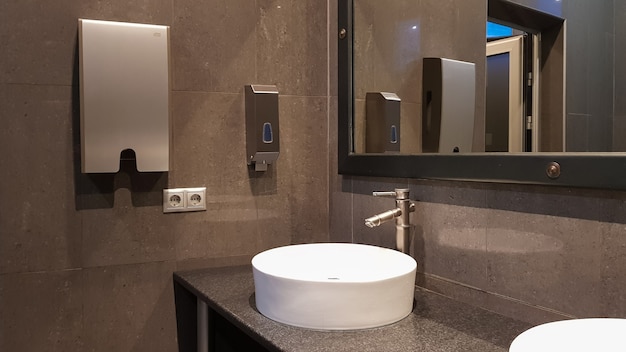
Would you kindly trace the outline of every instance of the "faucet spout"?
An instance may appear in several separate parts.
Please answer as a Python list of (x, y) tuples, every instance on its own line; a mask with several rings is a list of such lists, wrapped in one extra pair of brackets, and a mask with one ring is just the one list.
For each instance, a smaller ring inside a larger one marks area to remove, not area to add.
[(373, 216), (365, 219), (365, 225), (371, 228), (376, 227), (399, 216), (401, 216), (402, 212), (401, 208), (397, 208)]
[(409, 189), (397, 189), (393, 192), (374, 192), (373, 195), (376, 196), (396, 197), (396, 208), (373, 216), (365, 219), (365, 225), (371, 228), (379, 226), (384, 223), (394, 219), (396, 223), (396, 249), (408, 254), (410, 250), (411, 229), (409, 213), (415, 211), (415, 204), (410, 201), (409, 194)]

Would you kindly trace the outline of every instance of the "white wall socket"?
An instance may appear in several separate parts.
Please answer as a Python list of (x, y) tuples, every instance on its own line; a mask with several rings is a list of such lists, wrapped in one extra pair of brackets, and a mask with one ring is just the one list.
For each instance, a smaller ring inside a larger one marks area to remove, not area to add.
[(163, 191), (163, 213), (201, 211), (206, 210), (206, 187), (197, 187), (195, 188), (187, 188), (165, 189)]

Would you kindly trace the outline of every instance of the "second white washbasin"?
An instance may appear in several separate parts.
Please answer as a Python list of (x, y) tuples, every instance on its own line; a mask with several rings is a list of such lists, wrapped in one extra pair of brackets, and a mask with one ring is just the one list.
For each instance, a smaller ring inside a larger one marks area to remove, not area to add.
[(539, 325), (527, 330), (515, 338), (510, 347), (509, 352), (549, 352), (556, 351), (579, 352), (622, 352), (626, 350), (626, 319), (614, 318), (581, 318), (551, 322)]
[(390, 249), (367, 245), (342, 243), (319, 243), (279, 247), (257, 254), (252, 260), (255, 289), (255, 297), (257, 309), (268, 318), (287, 324), (307, 328), (326, 330), (346, 330), (378, 327), (399, 321), (411, 313), (413, 305), (415, 278), (417, 264), (413, 258), (403, 253)]

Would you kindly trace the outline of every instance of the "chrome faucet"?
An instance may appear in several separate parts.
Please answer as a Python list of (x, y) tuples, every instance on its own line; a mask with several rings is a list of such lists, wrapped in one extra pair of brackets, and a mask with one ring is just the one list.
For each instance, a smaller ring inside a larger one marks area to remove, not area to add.
[(396, 189), (392, 192), (373, 192), (373, 196), (384, 197), (395, 197), (396, 201), (396, 208), (373, 216), (365, 219), (365, 225), (371, 228), (376, 227), (395, 218), (396, 222), (396, 249), (404, 253), (409, 253), (410, 247), (410, 243), (411, 227), (409, 213), (415, 211), (415, 204), (410, 201), (409, 194), (409, 189)]

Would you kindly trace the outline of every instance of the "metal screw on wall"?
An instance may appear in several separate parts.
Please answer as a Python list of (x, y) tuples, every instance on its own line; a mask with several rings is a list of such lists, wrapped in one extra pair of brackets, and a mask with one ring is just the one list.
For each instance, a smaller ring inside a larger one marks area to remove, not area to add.
[(561, 167), (559, 163), (555, 162), (552, 162), (548, 164), (546, 168), (546, 172), (547, 176), (551, 179), (556, 179), (560, 177), (561, 171)]

